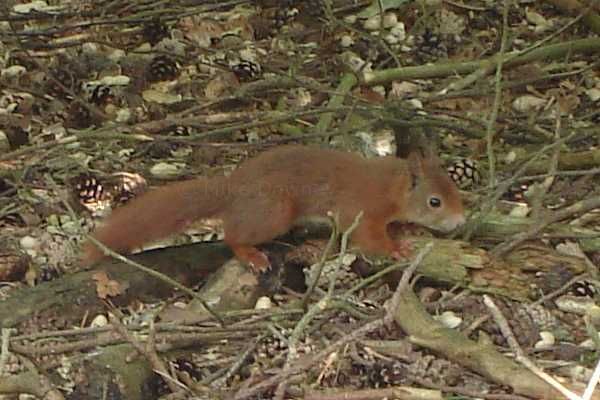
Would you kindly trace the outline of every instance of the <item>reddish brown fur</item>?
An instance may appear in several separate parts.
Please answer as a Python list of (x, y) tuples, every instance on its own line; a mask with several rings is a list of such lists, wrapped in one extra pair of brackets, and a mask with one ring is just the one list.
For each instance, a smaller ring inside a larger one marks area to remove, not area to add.
[[(341, 229), (347, 229), (359, 212), (363, 210), (363, 218), (352, 237), (353, 242), (367, 253), (389, 254), (397, 257), (407, 252), (402, 243), (393, 242), (385, 229), (391, 221), (410, 222), (443, 231), (451, 230), (464, 222), (463, 208), (457, 188), (439, 165), (437, 158), (428, 154), (427, 159), (412, 153), (408, 160), (387, 157), (366, 160), (355, 154), (302, 146), (284, 146), (266, 152), (241, 164), (228, 178), (198, 179), (176, 183), (148, 192), (113, 213), (104, 226), (93, 235), (110, 248), (121, 252), (128, 251), (143, 244), (183, 230), (189, 223), (200, 218), (215, 217), (223, 219), (226, 243), (230, 246), (239, 260), (249, 263), (258, 271), (268, 267), (268, 258), (254, 247), (287, 232), (301, 217), (326, 216), (330, 210), (339, 214)], [(88, 264), (101, 259), (102, 253), (93, 245), (87, 243), (84, 262)], [(433, 194), (442, 201), (442, 207), (432, 208), (429, 203)]]

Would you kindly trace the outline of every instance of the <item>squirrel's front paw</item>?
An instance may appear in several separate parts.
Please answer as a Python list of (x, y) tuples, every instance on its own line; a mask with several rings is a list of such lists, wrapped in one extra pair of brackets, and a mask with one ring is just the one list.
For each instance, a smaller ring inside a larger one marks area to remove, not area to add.
[(413, 251), (413, 246), (411, 241), (406, 239), (401, 240), (399, 239), (394, 242), (394, 247), (390, 255), (395, 259), (400, 260), (405, 260), (411, 256)]
[(271, 265), (269, 260), (267, 256), (262, 252), (258, 251), (252, 255), (251, 259), (247, 260), (250, 267), (255, 274), (259, 274), (266, 271), (270, 269)]
[(248, 264), (254, 273), (258, 274), (265, 271), (269, 269), (271, 265), (267, 256), (262, 252), (256, 248), (252, 246), (242, 245), (233, 245), (229, 244), (235, 254), (237, 259), (242, 262)]

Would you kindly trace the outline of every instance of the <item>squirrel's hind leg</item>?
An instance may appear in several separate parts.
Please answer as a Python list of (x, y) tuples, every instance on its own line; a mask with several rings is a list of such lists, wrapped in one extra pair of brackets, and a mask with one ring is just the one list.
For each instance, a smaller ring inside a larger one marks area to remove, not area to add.
[(254, 246), (267, 242), (289, 231), (296, 218), (294, 207), (291, 201), (283, 199), (269, 199), (265, 197), (259, 199), (254, 198), (253, 201), (240, 202), (232, 205), (223, 218), (225, 235), (224, 241), (229, 245), (238, 260), (249, 264), (255, 272), (263, 272), (271, 266), (267, 256)]

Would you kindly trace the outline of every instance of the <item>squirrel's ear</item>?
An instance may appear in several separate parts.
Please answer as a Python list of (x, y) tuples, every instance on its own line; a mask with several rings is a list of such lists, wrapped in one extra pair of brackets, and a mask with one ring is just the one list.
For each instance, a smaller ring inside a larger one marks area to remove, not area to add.
[(411, 174), (411, 177), (413, 181), (413, 187), (416, 183), (416, 179), (424, 175), (425, 170), (424, 159), (422, 155), (419, 151), (413, 151), (408, 155), (407, 160), (408, 164), (408, 168)]
[(421, 153), (422, 157), (426, 160), (435, 160), (438, 158), (436, 152), (437, 154), (436, 150), (433, 145), (429, 145), (421, 149)]
[(415, 149), (414, 142), (414, 134), (410, 128), (394, 127), (394, 133), (396, 144), (396, 157), (407, 159), (414, 150)]
[(434, 158), (437, 153), (437, 143), (439, 142), (439, 138), (437, 134), (421, 127), (408, 127), (394, 126), (394, 131), (396, 143), (396, 156), (402, 158), (408, 159), (412, 153), (420, 153), (421, 157), (425, 159)]
[(428, 168), (436, 168), (441, 167), (442, 164), (440, 159), (438, 156), (436, 148), (433, 144), (429, 146), (425, 147), (421, 150), (421, 155), (424, 162)]

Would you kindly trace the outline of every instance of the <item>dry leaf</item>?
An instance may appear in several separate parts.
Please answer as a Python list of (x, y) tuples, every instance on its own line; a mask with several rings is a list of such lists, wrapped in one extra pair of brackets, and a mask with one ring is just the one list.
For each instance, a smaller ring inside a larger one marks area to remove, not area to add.
[(246, 40), (254, 40), (254, 29), (249, 22), (247, 17), (243, 16), (239, 16), (230, 20), (226, 22), (226, 28), (228, 31), (232, 31), (237, 33), (241, 39)]
[(123, 293), (127, 289), (124, 287), (117, 281), (110, 279), (105, 271), (99, 271), (94, 273), (92, 277), (96, 282), (96, 291), (99, 298), (104, 299), (117, 296)]
[(209, 19), (200, 19), (192, 17), (182, 18), (180, 22), (180, 26), (185, 33), (185, 37), (201, 47), (208, 48), (212, 45), (212, 40), (219, 38), (223, 35), (224, 31), (223, 27), (216, 21)]
[(548, 101), (545, 99), (530, 95), (525, 95), (520, 97), (519, 97), (513, 101), (512, 105), (513, 109), (519, 112), (524, 113), (532, 111), (541, 109)]
[(223, 94), (232, 89), (240, 86), (239, 81), (236, 76), (233, 72), (223, 72), (218, 74), (208, 82), (205, 89), (205, 94), (206, 98), (212, 100), (220, 98)]

